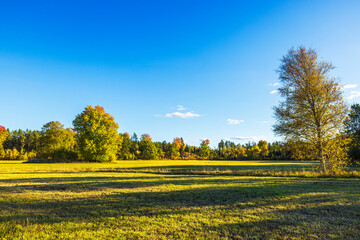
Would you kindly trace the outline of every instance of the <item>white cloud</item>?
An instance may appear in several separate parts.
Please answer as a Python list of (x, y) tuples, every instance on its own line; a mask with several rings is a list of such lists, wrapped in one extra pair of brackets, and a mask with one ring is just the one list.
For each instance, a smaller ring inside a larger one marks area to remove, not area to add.
[(354, 98), (360, 97), (360, 91), (351, 91), (350, 96), (347, 98), (350, 100)]
[(187, 109), (185, 107), (181, 105), (177, 105), (176, 107), (177, 111), (172, 113), (162, 114), (157, 114), (153, 116), (157, 117), (161, 117), (170, 118), (174, 117), (183, 118), (191, 118), (200, 117), (201, 115), (193, 112), (195, 111), (181, 112)]
[(344, 85), (343, 88), (343, 89), (356, 88), (357, 86), (357, 84), (346, 84), (348, 85)]
[(245, 121), (244, 120), (230, 119), (231, 118), (227, 119), (227, 124), (232, 125), (236, 125), (241, 123)]
[(249, 137), (237, 136), (238, 137), (233, 137), (229, 138), (232, 140), (241, 141), (256, 141), (261, 140), (266, 138), (263, 136), (256, 137), (256, 136)]
[(177, 110), (180, 111), (186, 110), (186, 108), (185, 107), (181, 105), (177, 105)]
[(276, 83), (272, 83), (269, 85), (276, 87), (276, 86), (280, 86), (280, 83), (278, 82), (274, 82)]
[(165, 117), (170, 118), (174, 117), (185, 118), (191, 118), (200, 117), (201, 115), (191, 112), (184, 112), (186, 113), (178, 112), (173, 112), (175, 113), (171, 113), (165, 114)]
[(274, 94), (277, 93), (277, 90), (274, 90), (270, 92), (270, 94)]

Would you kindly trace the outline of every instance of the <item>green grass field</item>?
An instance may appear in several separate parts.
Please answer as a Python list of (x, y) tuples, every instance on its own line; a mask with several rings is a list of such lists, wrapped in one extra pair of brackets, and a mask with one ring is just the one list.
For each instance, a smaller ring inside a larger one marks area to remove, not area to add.
[(112, 163), (36, 163), (26, 164), (19, 161), (0, 161), (0, 239), (190, 239), (360, 239), (360, 178), (336, 178), (251, 176), (252, 173), (272, 172), (312, 171), (314, 163), (298, 162), (245, 161), (160, 161), (120, 161)]

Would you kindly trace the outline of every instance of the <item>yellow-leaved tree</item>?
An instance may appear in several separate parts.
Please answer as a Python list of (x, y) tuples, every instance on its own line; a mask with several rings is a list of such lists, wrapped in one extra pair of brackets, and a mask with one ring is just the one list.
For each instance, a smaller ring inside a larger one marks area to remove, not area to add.
[(284, 98), (280, 105), (274, 108), (275, 112), (276, 122), (274, 126), (274, 130), (276, 134), (284, 136), (293, 141), (302, 141), (313, 146), (308, 149), (316, 149), (316, 155), (320, 162), (320, 167), (321, 171), (326, 172), (340, 166), (346, 156), (343, 142), (340, 134), (344, 127), (344, 121), (347, 117), (348, 107), (344, 101), (342, 95), (341, 87), (335, 79), (328, 76), (329, 71), (333, 69), (332, 64), (319, 60), (316, 51), (312, 49), (307, 49), (302, 47), (295, 49), (290, 49), (288, 53), (282, 58), (280, 67), (278, 71), (281, 84), (279, 90), (280, 96)]
[(8, 132), (5, 127), (0, 125), (0, 158), (4, 158), (5, 156), (5, 152), (3, 146), (3, 144), (6, 139), (8, 135)]

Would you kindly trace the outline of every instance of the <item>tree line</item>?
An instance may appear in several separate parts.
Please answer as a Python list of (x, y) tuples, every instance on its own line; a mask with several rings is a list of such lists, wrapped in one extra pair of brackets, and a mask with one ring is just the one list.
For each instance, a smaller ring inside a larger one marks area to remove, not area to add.
[[(57, 121), (53, 121), (45, 124), (40, 131), (36, 130), (10, 130), (0, 126), (0, 158), (5, 159), (22, 159), (24, 160), (37, 158), (42, 159), (59, 159), (92, 161), (99, 162), (115, 160), (158, 159), (229, 159), (233, 160), (246, 159), (288, 159), (291, 157), (287, 153), (285, 144), (280, 142), (271, 143), (261, 140), (258, 142), (250, 142), (246, 144), (236, 144), (233, 142), (225, 140), (220, 141), (217, 148), (211, 148), (209, 139), (203, 140), (199, 146), (193, 146), (185, 143), (182, 137), (175, 137), (172, 142), (162, 141), (163, 142), (153, 141), (149, 134), (144, 134), (139, 137), (136, 133), (131, 134), (127, 133), (108, 132), (108, 128), (117, 129), (117, 125), (113, 119), (102, 120), (107, 122), (108, 126), (104, 127), (98, 122), (85, 120), (85, 114), (80, 117), (83, 122), (79, 123), (79, 117), (75, 128), (65, 128), (64, 125)], [(92, 116), (97, 114), (104, 113), (103, 108), (89, 106), (83, 111)]]
[[(182, 137), (175, 137), (172, 142), (162, 141), (153, 141), (149, 134), (144, 134), (138, 137), (136, 133), (117, 133), (118, 126), (113, 117), (104, 111), (102, 107), (87, 106), (83, 112), (77, 116), (73, 123), (75, 128), (66, 128), (59, 121), (52, 121), (43, 125), (42, 130), (10, 130), (0, 125), (0, 159), (46, 159), (103, 162), (115, 160), (160, 159), (170, 159), (174, 160), (181, 159), (203, 159), (256, 160), (316, 160), (317, 157), (310, 145), (305, 142), (288, 139), (286, 141), (268, 142), (261, 140), (257, 142), (249, 142), (245, 144), (239, 144), (226, 140), (221, 140), (215, 149), (210, 147), (210, 140), (204, 139), (199, 146), (193, 146), (185, 143)], [(353, 104), (347, 120), (344, 135), (349, 140), (346, 147), (350, 161), (354, 163), (360, 159), (360, 104)]]

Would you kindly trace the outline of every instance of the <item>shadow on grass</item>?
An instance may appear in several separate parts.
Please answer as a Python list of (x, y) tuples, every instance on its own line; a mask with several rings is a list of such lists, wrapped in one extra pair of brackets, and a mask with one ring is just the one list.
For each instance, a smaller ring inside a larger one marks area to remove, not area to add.
[(345, 205), (340, 206), (333, 202), (333, 205), (309, 207), (305, 208), (286, 210), (277, 210), (257, 221), (241, 222), (229, 224), (221, 224), (217, 226), (208, 226), (208, 231), (216, 231), (221, 238), (232, 239), (289, 239), (359, 239), (360, 235), (360, 205)]
[[(1, 221), (28, 221), (39, 224), (44, 223), (53, 223), (78, 219), (106, 218), (110, 217), (129, 216), (139, 217), (144, 216), (156, 217), (160, 215), (175, 214), (188, 214), (192, 212), (201, 212), (203, 208), (227, 208), (237, 211), (243, 208), (263, 207), (294, 202), (300, 204), (329, 202), (335, 206), (338, 198), (350, 198), (355, 193), (357, 205), (342, 206), (350, 211), (359, 210), (359, 200), (360, 186), (358, 181), (350, 181), (340, 180), (336, 181), (315, 179), (305, 181), (286, 179), (213, 179), (205, 177), (194, 178), (185, 176), (181, 178), (170, 179), (152, 178), (147, 179), (134, 177), (130, 178), (112, 177), (110, 182), (107, 177), (75, 177), (63, 178), (64, 183), (56, 178), (32, 179), (16, 179), (17, 186), (8, 186), (0, 188), (0, 192), (8, 193), (12, 191), (25, 194), (30, 191), (40, 191), (53, 192), (58, 194), (64, 191), (69, 192), (89, 192), (97, 190), (116, 189), (134, 189), (138, 192), (109, 192), (102, 195), (96, 195), (58, 199), (33, 199), (29, 201), (21, 198), (14, 201), (1, 200), (0, 209), (13, 214), (0, 216)], [(309, 196), (292, 199), (285, 198), (293, 195), (319, 193), (330, 194), (325, 198), (321, 196)], [(146, 191), (146, 187), (165, 187), (160, 191)], [(194, 186), (190, 189), (176, 190), (179, 186)], [(296, 211), (302, 212), (304, 216), (312, 215), (301, 209)], [(315, 212), (322, 218), (322, 208)], [(280, 215), (287, 215), (291, 213), (278, 211)], [(29, 182), (36, 184), (30, 185), (24, 185)], [(195, 184), (203, 184), (200, 188)], [(0, 183), (8, 182), (1, 179)], [(346, 213), (352, 218), (352, 214)], [(225, 184), (236, 184), (229, 186)]]
[[(1, 179), (0, 184), (4, 186), (0, 186), (0, 191), (9, 192), (26, 192), (30, 190), (37, 191), (45, 191), (49, 192), (54, 191), (85, 192), (109, 189), (126, 189), (143, 188), (173, 185), (178, 186), (194, 186), (196, 189), (196, 185), (201, 184), (201, 185), (205, 184), (209, 186), (215, 186), (221, 184), (260, 184), (265, 183), (270, 184), (268, 179), (259, 178), (245, 179), (235, 179), (227, 177), (221, 178), (215, 178), (212, 176), (191, 176), (187, 175), (181, 176), (177, 175), (164, 177), (160, 175), (153, 176), (142, 176), (136, 177), (132, 176), (126, 177), (106, 176), (94, 177), (89, 176), (79, 177), (55, 177), (33, 178), (7, 179)], [(278, 178), (276, 180), (277, 184), (284, 182), (290, 182), (290, 180)], [(6, 186), (7, 184), (13, 184), (16, 186)]]

